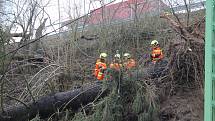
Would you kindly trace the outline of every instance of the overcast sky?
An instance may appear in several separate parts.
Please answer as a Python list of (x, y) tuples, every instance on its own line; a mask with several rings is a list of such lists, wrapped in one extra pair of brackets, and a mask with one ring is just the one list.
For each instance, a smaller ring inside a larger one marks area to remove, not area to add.
[[(83, 13), (88, 13), (89, 11), (97, 8), (101, 6), (100, 2), (98, 1), (91, 2), (91, 4), (90, 4), (90, 0), (64, 0), (60, 0), (60, 16), (61, 21), (63, 21), (69, 19), (71, 17), (75, 17), (85, 14)], [(50, 4), (45, 10), (49, 13), (53, 20), (54, 21), (59, 20), (58, 2), (58, 0), (51, 0), (50, 3)], [(111, 2), (113, 0), (105, 0), (105, 3)], [(123, 1), (121, 0), (115, 0), (115, 3)], [(91, 0), (92, 1), (94, 0)]]

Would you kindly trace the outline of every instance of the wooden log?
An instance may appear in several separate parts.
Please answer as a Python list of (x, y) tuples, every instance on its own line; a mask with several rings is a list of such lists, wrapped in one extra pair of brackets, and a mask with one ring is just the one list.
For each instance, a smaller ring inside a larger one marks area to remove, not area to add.
[[(51, 95), (45, 96), (37, 100), (35, 103), (33, 102), (28, 103), (27, 106), (23, 105), (14, 106), (12, 107), (6, 108), (4, 112), (0, 112), (0, 121), (27, 121), (33, 119), (38, 113), (41, 119), (43, 119), (48, 117), (56, 111), (57, 109), (62, 110), (65, 105), (66, 108), (70, 108), (70, 109), (75, 111), (79, 109), (82, 106), (80, 105), (85, 105), (89, 103), (94, 101), (94, 100), (102, 91), (102, 89), (100, 85), (96, 84), (88, 86), (87, 86), (77, 89), (70, 91), (64, 92), (60, 92), (53, 95)], [(103, 93), (101, 97), (102, 97), (107, 93)]]

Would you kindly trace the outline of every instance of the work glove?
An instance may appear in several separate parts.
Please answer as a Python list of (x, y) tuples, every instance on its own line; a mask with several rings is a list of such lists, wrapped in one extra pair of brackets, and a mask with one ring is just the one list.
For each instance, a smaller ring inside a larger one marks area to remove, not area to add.
[(160, 56), (160, 54), (151, 54), (151, 59), (152, 57), (156, 58)]

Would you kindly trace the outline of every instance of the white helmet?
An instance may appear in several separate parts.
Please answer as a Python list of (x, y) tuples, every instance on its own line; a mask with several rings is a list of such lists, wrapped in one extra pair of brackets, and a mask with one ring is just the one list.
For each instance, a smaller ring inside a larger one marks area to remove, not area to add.
[(128, 53), (124, 53), (124, 55), (122, 56), (129, 58), (132, 56)]
[(101, 53), (100, 56), (100, 58), (106, 58), (107, 56), (107, 54), (105, 53)]
[(151, 45), (155, 46), (159, 44), (157, 40), (153, 40), (151, 43)]
[(119, 60), (121, 56), (119, 55), (121, 54), (115, 54), (114, 56), (115, 58), (119, 58)]

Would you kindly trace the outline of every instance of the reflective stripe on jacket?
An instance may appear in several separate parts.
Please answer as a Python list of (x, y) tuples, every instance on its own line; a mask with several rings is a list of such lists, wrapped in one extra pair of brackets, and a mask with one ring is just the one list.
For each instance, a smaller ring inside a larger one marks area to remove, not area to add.
[(134, 59), (129, 59), (124, 63), (124, 66), (126, 69), (130, 69), (136, 66), (136, 63)]
[(122, 64), (116, 63), (111, 63), (110, 66), (111, 69), (114, 69), (119, 71), (122, 66)]
[(159, 48), (161, 47), (157, 47), (153, 48), (151, 56), (152, 57), (152, 61), (155, 62), (162, 59), (163, 57), (163, 53), (161, 49)]
[(94, 73), (95, 77), (99, 80), (103, 80), (104, 78), (104, 70), (108, 69), (107, 68), (107, 67), (106, 63), (101, 62), (97, 61), (95, 66)]

